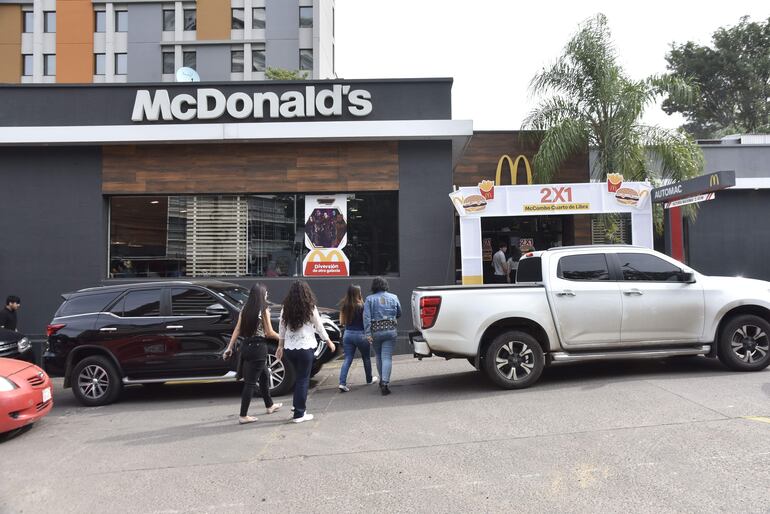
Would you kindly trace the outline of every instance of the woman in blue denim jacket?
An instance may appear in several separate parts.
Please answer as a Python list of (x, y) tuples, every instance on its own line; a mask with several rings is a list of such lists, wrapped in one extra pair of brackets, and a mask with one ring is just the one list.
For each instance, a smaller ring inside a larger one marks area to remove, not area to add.
[(380, 374), (380, 388), (383, 396), (390, 394), (389, 385), (392, 367), (392, 356), (397, 337), (397, 320), (401, 315), (401, 307), (397, 296), (388, 292), (389, 287), (387, 281), (383, 277), (378, 277), (373, 280), (371, 288), (372, 294), (367, 297), (364, 303), (364, 331), (367, 338), (372, 344), (375, 350), (377, 368)]
[(350, 285), (345, 296), (340, 303), (340, 324), (345, 327), (343, 339), (344, 361), (340, 371), (339, 382), (339, 390), (346, 393), (350, 390), (347, 384), (348, 373), (355, 356), (356, 350), (360, 351), (365, 371), (366, 383), (371, 384), (377, 382), (378, 376), (372, 376), (371, 357), (370, 359), (371, 346), (364, 334), (363, 310), (364, 306), (361, 289), (358, 285)]

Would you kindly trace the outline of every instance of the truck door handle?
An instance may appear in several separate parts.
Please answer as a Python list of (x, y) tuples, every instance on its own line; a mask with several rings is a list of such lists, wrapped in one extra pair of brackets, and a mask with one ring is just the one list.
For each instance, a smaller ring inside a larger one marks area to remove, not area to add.
[(623, 294), (627, 296), (641, 296), (643, 295), (642, 291), (641, 291), (637, 289), (632, 289), (630, 290), (624, 291)]
[(183, 325), (168, 325), (167, 324), (166, 329), (180, 329), (184, 328)]
[(113, 327), (104, 327), (99, 329), (101, 333), (102, 332), (113, 332), (117, 331), (117, 328)]
[(555, 294), (560, 297), (567, 297), (565, 296), (575, 297), (576, 295), (573, 291), (569, 290), (566, 290), (558, 292)]

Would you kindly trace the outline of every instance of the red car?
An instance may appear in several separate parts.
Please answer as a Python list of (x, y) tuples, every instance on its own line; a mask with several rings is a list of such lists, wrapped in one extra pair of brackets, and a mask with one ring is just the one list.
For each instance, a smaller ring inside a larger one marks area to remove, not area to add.
[(53, 405), (51, 380), (42, 369), (28, 362), (14, 359), (0, 358), (0, 434), (21, 428), (38, 420), (50, 412)]

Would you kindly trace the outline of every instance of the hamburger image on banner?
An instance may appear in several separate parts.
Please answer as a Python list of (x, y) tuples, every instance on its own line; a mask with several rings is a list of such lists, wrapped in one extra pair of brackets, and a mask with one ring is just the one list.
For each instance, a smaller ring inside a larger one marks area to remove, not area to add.
[(471, 194), (473, 195), (466, 196), (463, 201), (463, 207), (466, 212), (470, 213), (481, 212), (485, 210), (487, 203), (486, 199), (480, 194)]
[(646, 202), (646, 199), (649, 195), (649, 189), (642, 189), (641, 192), (629, 187), (621, 187), (616, 190), (614, 195), (617, 202), (624, 205), (629, 205), (638, 208), (642, 208)]
[(349, 276), (349, 260), (342, 250), (347, 244), (347, 195), (307, 195), (305, 201), (305, 232), (304, 236), (305, 246), (309, 250), (303, 261), (303, 276)]

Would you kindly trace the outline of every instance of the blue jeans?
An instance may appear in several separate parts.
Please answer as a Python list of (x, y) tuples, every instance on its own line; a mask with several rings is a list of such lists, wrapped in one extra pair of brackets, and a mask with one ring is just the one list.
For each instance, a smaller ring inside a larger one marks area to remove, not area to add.
[(306, 403), (309, 386), (310, 373), (314, 359), (314, 349), (300, 349), (296, 350), (284, 350), (285, 356), (293, 366), (296, 374), (296, 378), (293, 396), (294, 418), (298, 418), (303, 417), (306, 411)]
[(373, 332), (373, 344), (376, 356), (376, 365), (381, 377), (381, 383), (386, 386), (390, 381), (392, 366), (392, 356), (397, 337), (397, 330), (386, 330), (384, 331)]
[(341, 368), (339, 382), (342, 385), (346, 385), (348, 373), (355, 356), (356, 350), (360, 351), (363, 362), (367, 384), (372, 382), (372, 371), (370, 353), (370, 346), (362, 330), (345, 330), (343, 338), (344, 360)]

